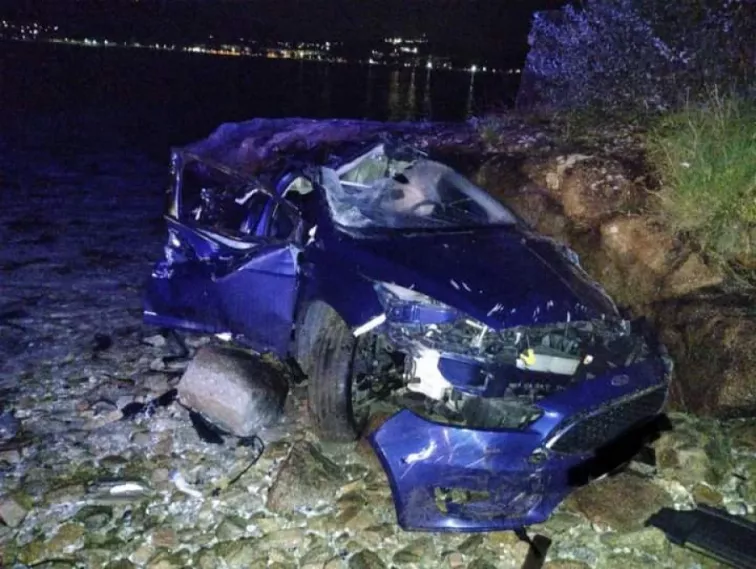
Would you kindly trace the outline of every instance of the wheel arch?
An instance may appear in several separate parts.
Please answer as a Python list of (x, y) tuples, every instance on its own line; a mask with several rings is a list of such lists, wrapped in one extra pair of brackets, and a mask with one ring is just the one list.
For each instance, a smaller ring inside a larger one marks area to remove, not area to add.
[[(372, 281), (354, 273), (346, 275), (342, 272), (336, 271), (314, 270), (302, 281), (297, 309), (293, 348), (293, 355), (304, 372), (307, 373), (307, 361), (312, 351), (312, 341), (315, 330), (311, 327), (319, 325), (326, 306), (336, 312), (350, 329), (355, 329), (384, 312), (374, 288)], [(310, 314), (313, 309), (317, 314)]]

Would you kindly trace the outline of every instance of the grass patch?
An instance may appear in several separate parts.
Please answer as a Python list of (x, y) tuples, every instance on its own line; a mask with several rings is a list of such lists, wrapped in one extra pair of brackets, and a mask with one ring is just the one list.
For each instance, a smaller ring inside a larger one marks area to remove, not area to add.
[(660, 178), (662, 185), (659, 196), (662, 215), (669, 226), (698, 245), (702, 251), (715, 260), (756, 269), (756, 101), (730, 96), (724, 96), (715, 91), (704, 104), (688, 107), (664, 118), (651, 133), (649, 139), (649, 157)]

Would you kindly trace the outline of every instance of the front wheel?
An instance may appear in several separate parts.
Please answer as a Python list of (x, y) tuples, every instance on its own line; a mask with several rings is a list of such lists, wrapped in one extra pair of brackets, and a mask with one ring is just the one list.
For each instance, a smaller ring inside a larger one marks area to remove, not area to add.
[(354, 441), (362, 431), (368, 418), (365, 413), (356, 412), (353, 397), (353, 384), (355, 357), (360, 343), (337, 312), (325, 303), (316, 302), (309, 306), (305, 321), (309, 330), (302, 330), (308, 339), (309, 354), (307, 358), (308, 388), (308, 405), (311, 418), (320, 436), (327, 441)]

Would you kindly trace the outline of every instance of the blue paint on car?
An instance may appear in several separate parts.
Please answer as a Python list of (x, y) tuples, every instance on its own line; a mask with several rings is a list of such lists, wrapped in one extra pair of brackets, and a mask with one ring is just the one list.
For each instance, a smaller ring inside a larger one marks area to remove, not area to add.
[(348, 121), (260, 120), (223, 126), (206, 140), (173, 151), (174, 183), (166, 216), (169, 234), (165, 259), (155, 265), (145, 296), (146, 323), (208, 333), (224, 333), (254, 350), (312, 362), (320, 338), (302, 318), (310, 307), (327, 305), (354, 334), (354, 347), (361, 337), (381, 338), (404, 363), (402, 395), (394, 412), (369, 438), (388, 476), (400, 525), (409, 530), (483, 531), (513, 529), (544, 521), (571, 489), (570, 473), (623, 433), (656, 417), (665, 403), (670, 367), (662, 348), (622, 319), (614, 303), (579, 265), (573, 251), (532, 231), (517, 217), (451, 169), (433, 161), (396, 134), (409, 126)]

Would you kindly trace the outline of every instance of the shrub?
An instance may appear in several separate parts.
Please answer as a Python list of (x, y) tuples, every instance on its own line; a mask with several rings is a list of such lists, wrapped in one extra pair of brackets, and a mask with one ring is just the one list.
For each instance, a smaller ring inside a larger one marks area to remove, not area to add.
[(706, 104), (688, 106), (683, 110), (668, 116), (650, 136), (649, 156), (660, 177), (662, 185), (659, 195), (662, 213), (671, 227), (696, 241), (703, 251), (721, 260), (756, 267), (756, 101), (712, 92)]
[(753, 71), (756, 64), (756, 43), (752, 40), (756, 32), (756, 0), (681, 0), (675, 3), (664, 0), (586, 0), (578, 7), (568, 4), (559, 11), (542, 12), (535, 15), (529, 38), (530, 46), (518, 100), (518, 106), (545, 105), (560, 108), (598, 107), (607, 109), (640, 108), (655, 111), (678, 107), (688, 99), (697, 97), (710, 85), (741, 87), (753, 81)]

